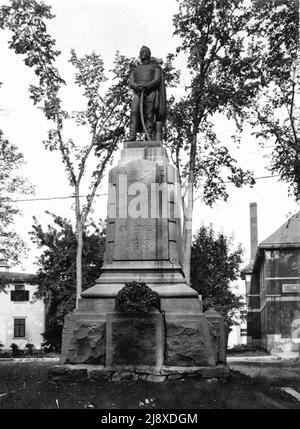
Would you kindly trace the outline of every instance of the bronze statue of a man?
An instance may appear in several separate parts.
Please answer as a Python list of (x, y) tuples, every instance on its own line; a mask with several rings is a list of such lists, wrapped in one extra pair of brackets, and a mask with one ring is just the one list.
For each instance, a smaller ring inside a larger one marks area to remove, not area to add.
[(135, 141), (137, 132), (145, 132), (146, 139), (155, 140), (153, 139), (162, 140), (162, 123), (165, 119), (166, 109), (166, 98), (163, 71), (158, 61), (151, 57), (151, 52), (148, 47), (143, 46), (140, 51), (140, 56), (141, 64), (137, 65), (130, 75), (129, 80), (129, 86), (134, 90), (134, 94), (131, 106), (130, 131), (129, 141)]

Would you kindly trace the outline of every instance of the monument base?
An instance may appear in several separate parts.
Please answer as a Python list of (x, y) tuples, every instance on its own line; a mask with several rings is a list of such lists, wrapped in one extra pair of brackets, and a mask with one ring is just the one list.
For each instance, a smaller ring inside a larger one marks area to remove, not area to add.
[(142, 380), (150, 382), (160, 382), (172, 380), (198, 377), (204, 379), (217, 379), (224, 382), (228, 381), (230, 374), (229, 368), (224, 365), (210, 366), (174, 367), (170, 366), (161, 368), (156, 370), (151, 367), (135, 367), (137, 368), (123, 366), (112, 370), (100, 365), (66, 365), (55, 365), (48, 371), (48, 380), (54, 382), (75, 382), (88, 381), (101, 382), (105, 381), (114, 382), (124, 380), (130, 380), (135, 381)]
[(65, 324), (63, 332), (61, 359), (61, 364), (95, 364), (104, 365), (109, 369), (119, 366), (133, 367), (146, 365), (157, 369), (169, 366), (175, 367), (214, 366), (222, 362), (225, 350), (220, 352), (217, 332), (214, 327), (200, 310), (200, 301), (195, 302), (191, 299), (175, 298), (173, 304), (169, 298), (166, 310), (161, 313), (157, 311), (144, 314), (127, 314), (114, 311), (114, 298), (109, 299), (84, 299), (80, 300), (79, 308), (65, 318)]
[[(118, 165), (111, 169), (109, 176), (107, 236), (103, 267), (95, 285), (83, 291), (76, 310), (65, 318), (61, 357), (61, 364), (92, 364), (102, 365), (105, 373), (110, 370), (117, 374), (125, 368), (136, 374), (145, 367), (151, 368), (151, 373), (163, 378), (169, 368), (214, 368), (220, 363), (226, 363), (224, 330), (217, 314), (203, 314), (201, 299), (196, 291), (187, 285), (181, 265), (181, 196), (178, 192), (177, 168), (170, 164), (166, 150), (160, 141), (125, 142)], [(143, 282), (160, 296), (160, 311), (144, 314), (120, 314), (115, 311), (115, 298), (126, 282)], [(170, 370), (172, 376), (178, 376), (177, 370)]]

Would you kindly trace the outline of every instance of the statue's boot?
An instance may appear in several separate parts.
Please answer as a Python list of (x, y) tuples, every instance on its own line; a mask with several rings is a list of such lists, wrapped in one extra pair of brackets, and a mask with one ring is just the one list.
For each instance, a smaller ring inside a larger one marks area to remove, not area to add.
[(156, 122), (156, 140), (158, 141), (162, 141), (162, 122)]
[(129, 135), (128, 141), (136, 141), (136, 136), (137, 122), (136, 118), (131, 118), (130, 123), (130, 137)]
[(150, 138), (150, 140), (154, 140), (155, 139), (154, 130), (154, 122), (152, 117), (146, 117), (145, 126), (148, 134)]

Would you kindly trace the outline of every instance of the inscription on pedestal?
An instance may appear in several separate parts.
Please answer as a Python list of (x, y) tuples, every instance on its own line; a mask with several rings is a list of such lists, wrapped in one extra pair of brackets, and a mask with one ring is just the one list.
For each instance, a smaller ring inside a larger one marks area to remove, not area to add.
[(117, 219), (116, 222), (115, 237), (115, 241), (119, 244), (113, 248), (113, 256), (114, 260), (149, 260), (162, 259), (167, 260), (169, 256), (168, 241), (168, 223), (167, 219)]
[[(115, 261), (134, 260), (170, 260), (170, 234), (176, 236), (172, 245), (172, 260), (178, 261), (178, 245), (177, 236), (170, 227), (169, 200), (174, 205), (174, 196), (168, 190), (167, 178), (170, 174), (166, 166), (158, 166), (154, 162), (145, 159), (130, 161), (125, 167), (116, 167), (110, 177), (110, 181), (116, 191), (117, 202), (116, 207), (116, 216), (109, 223), (106, 253)], [(176, 222), (174, 229), (178, 229)]]

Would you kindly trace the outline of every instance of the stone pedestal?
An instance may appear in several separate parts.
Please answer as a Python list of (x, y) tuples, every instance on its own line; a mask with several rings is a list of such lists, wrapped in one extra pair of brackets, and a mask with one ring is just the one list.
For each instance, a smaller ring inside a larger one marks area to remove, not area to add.
[[(166, 150), (160, 142), (125, 142), (118, 165), (111, 169), (109, 176), (108, 209), (108, 224), (105, 256), (101, 274), (95, 285), (82, 293), (82, 298), (77, 309), (65, 319), (61, 363), (102, 363), (106, 369), (112, 366), (149, 366), (155, 369), (167, 367), (182, 367), (215, 366), (218, 360), (217, 336), (214, 327), (202, 313), (201, 299), (195, 290), (189, 287), (186, 283), (181, 264), (181, 199), (176, 170), (169, 162)], [(160, 295), (161, 314), (150, 313), (146, 315), (129, 317), (115, 313), (115, 297), (124, 284), (133, 280), (143, 282)], [(127, 338), (127, 356), (124, 338)]]
[[(126, 282), (135, 280), (144, 282), (162, 297), (162, 310), (165, 311), (165, 300), (189, 299), (195, 301), (191, 306), (200, 309), (199, 297), (196, 291), (187, 286), (183, 275), (181, 263), (181, 198), (176, 169), (169, 163), (167, 153), (160, 142), (150, 142), (141, 141), (125, 143), (121, 154), (121, 158), (117, 166), (111, 169), (109, 177), (107, 239), (105, 257), (101, 275), (94, 286), (81, 294), (84, 299), (104, 299), (115, 298), (118, 292)], [(173, 305), (177, 307), (175, 300)]]
[(107, 313), (107, 331), (106, 354), (106, 367), (111, 369), (122, 368), (150, 367), (161, 368), (164, 363), (164, 323), (163, 316), (158, 311), (145, 314)]

